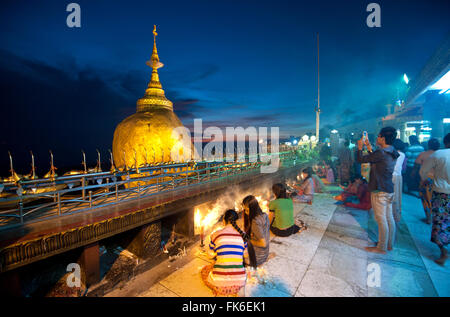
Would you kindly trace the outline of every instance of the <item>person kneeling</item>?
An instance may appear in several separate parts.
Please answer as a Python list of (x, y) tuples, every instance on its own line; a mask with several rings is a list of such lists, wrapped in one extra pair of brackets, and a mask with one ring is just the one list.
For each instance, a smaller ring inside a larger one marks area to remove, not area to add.
[(370, 193), (369, 191), (367, 182), (362, 176), (358, 175), (356, 178), (355, 183), (358, 185), (357, 190), (356, 197), (359, 201), (355, 203), (351, 201), (346, 201), (344, 204), (345, 206), (364, 210), (369, 210), (372, 208), (371, 203)]
[(210, 235), (209, 255), (216, 260), (213, 264), (204, 266), (201, 271), (202, 279), (207, 286), (212, 289), (215, 295), (228, 296), (236, 296), (245, 287), (246, 281), (246, 271), (244, 265), (244, 253), (247, 254), (247, 244), (243, 239), (239, 231), (240, 230), (236, 223), (239, 215), (232, 209), (226, 211), (223, 217), (224, 228), (217, 230)]
[(276, 199), (269, 203), (269, 221), (271, 224), (270, 231), (277, 236), (286, 237), (306, 229), (306, 226), (300, 222), (298, 226), (294, 221), (293, 208), (293, 204), (292, 199), (287, 197), (286, 188), (283, 183), (277, 183), (272, 186), (272, 189), (275, 195)]
[(312, 176), (312, 172), (310, 168), (306, 168), (302, 170), (302, 176), (303, 182), (298, 189), (298, 195), (297, 195), (293, 198), (296, 202), (307, 203), (312, 203), (314, 192), (314, 182)]
[[(249, 257), (245, 259), (246, 265), (254, 267), (260, 266), (268, 259), (270, 238), (270, 224), (268, 215), (262, 211), (257, 200), (254, 196), (250, 195), (243, 199), (242, 204), (244, 208), (244, 229), (245, 233), (244, 240), (248, 242), (249, 250)], [(253, 246), (253, 252), (249, 249)]]

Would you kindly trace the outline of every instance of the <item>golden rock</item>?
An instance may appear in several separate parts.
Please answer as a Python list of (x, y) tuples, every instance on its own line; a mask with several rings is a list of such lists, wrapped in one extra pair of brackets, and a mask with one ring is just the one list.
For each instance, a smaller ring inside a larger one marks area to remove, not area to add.
[(138, 168), (145, 165), (166, 162), (176, 161), (183, 162), (191, 160), (191, 156), (192, 144), (190, 140), (178, 133), (178, 128), (183, 128), (183, 124), (173, 111), (173, 105), (171, 101), (166, 98), (160, 82), (157, 69), (163, 66), (159, 59), (156, 46), (156, 28), (153, 33), (154, 35), (154, 44), (151, 58), (146, 64), (152, 68), (152, 75), (144, 96), (137, 101), (137, 112), (123, 120), (116, 128), (113, 139), (113, 154), (114, 164), (117, 169), (123, 170), (127, 170), (131, 168)]

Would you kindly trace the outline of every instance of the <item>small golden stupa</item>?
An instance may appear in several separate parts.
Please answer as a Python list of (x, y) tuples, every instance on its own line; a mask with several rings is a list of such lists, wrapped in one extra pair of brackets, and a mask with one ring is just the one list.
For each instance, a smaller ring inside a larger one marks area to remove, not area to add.
[(113, 140), (113, 153), (114, 163), (117, 168), (122, 170), (132, 168), (138, 168), (144, 165), (154, 163), (179, 161), (181, 162), (190, 160), (191, 142), (190, 140), (183, 139), (181, 135), (172, 132), (176, 128), (183, 127), (182, 123), (173, 111), (173, 105), (171, 101), (166, 98), (159, 79), (158, 71), (163, 65), (159, 60), (156, 44), (156, 26), (154, 26), (153, 34), (154, 36), (154, 44), (151, 58), (146, 64), (152, 68), (152, 75), (144, 96), (137, 101), (137, 112), (123, 120), (115, 129)]

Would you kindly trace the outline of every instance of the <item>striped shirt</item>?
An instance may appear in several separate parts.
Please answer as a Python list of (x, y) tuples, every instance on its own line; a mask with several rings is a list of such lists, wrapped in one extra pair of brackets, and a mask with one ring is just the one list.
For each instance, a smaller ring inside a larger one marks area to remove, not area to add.
[(212, 253), (216, 255), (216, 261), (213, 268), (208, 277), (209, 282), (218, 287), (241, 286), (245, 285), (246, 277), (246, 272), (243, 264), (244, 252), (246, 252), (247, 247), (247, 243), (243, 241), (242, 237), (231, 225), (227, 225), (225, 228), (218, 230), (211, 234), (209, 248)]

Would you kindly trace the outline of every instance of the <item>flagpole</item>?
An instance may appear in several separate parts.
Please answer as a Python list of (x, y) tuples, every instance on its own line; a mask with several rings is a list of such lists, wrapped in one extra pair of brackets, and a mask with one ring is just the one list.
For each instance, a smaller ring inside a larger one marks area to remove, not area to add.
[(318, 71), (318, 104), (316, 110), (316, 138), (317, 142), (319, 141), (319, 137), (320, 117), (320, 65), (319, 46), (319, 33), (317, 33), (317, 51)]

